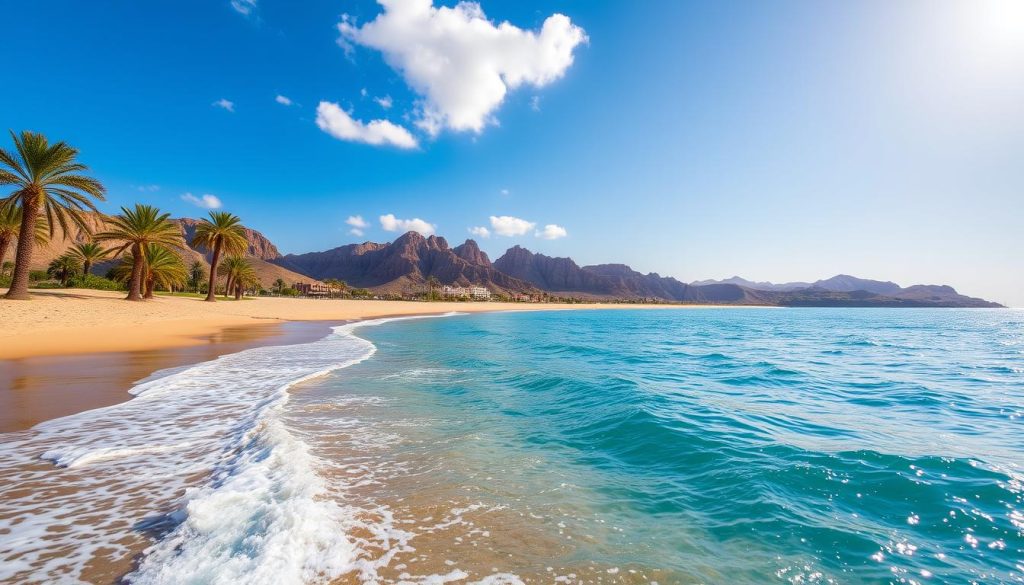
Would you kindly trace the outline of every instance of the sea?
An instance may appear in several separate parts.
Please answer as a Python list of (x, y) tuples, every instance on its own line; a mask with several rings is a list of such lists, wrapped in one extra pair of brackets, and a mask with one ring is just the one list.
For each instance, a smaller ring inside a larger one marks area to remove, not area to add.
[(365, 583), (514, 585), (519, 583), (840, 584), (1024, 584), (1024, 311), (996, 309), (855, 309), (695, 308), (518, 312), (379, 320), (345, 324), (313, 343), (253, 348), (203, 363), (155, 373), (137, 384), (127, 402), (46, 422), (28, 431), (0, 435), (0, 583), (256, 584)]

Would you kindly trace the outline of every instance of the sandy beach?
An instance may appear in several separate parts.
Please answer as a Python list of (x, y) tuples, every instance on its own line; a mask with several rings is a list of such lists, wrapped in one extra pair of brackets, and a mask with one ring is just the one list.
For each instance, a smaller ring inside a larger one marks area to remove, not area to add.
[(611, 308), (652, 308), (658, 305), (580, 304), (537, 304), (482, 302), (432, 302), (353, 300), (323, 300), (265, 297), (207, 303), (195, 298), (163, 296), (141, 303), (123, 302), (124, 293), (78, 289), (33, 291), (33, 301), (0, 301), (0, 360), (30, 357), (144, 350), (205, 344), (210, 336), (225, 328), (285, 321), (342, 321), (394, 316), (464, 312), (568, 310)]

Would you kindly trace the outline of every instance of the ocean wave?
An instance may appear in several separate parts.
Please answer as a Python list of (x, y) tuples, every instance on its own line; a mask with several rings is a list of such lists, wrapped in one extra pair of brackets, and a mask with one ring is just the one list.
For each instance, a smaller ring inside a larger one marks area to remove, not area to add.
[[(130, 390), (136, 396), (127, 402), (46, 422), (0, 446), (0, 464), (6, 483), (0, 507), (0, 582), (88, 582), (88, 571), (105, 564), (114, 572), (131, 569), (131, 554), (147, 542), (151, 543), (138, 567), (124, 580), (134, 583), (227, 582), (303, 583), (338, 575), (354, 566), (353, 545), (345, 539), (345, 510), (323, 497), (324, 487), (316, 472), (320, 463), (279, 419), (294, 385), (365, 360), (375, 352), (373, 344), (352, 334), (355, 329), (395, 320), (385, 319), (338, 326), (331, 335), (315, 343), (255, 348), (185, 368), (175, 368), (151, 376)], [(58, 466), (48, 467), (32, 463), (42, 460)]]

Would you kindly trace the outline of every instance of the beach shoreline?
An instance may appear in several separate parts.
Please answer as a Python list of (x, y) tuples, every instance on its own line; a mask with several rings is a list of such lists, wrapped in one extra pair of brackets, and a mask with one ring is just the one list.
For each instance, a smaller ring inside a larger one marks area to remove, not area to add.
[(0, 301), (0, 413), (0, 433), (23, 431), (45, 421), (131, 400), (130, 389), (139, 381), (163, 369), (191, 365), (255, 347), (309, 342), (329, 334), (331, 325), (352, 321), (393, 317), (509, 311), (535, 311), (625, 308), (698, 308), (690, 305), (545, 304), (292, 299), (288, 298), (259, 298), (240, 301), (226, 300), (208, 304), (197, 298), (164, 296), (142, 303), (123, 302), (123, 293), (82, 289), (36, 290), (32, 301)]
[(227, 327), (206, 336), (194, 336), (197, 344), (128, 351), (47, 355), (0, 360), (0, 434), (28, 430), (43, 422), (121, 403), (134, 398), (129, 391), (141, 381), (152, 377), (159, 372), (176, 368), (187, 367), (223, 356), (259, 347), (282, 346), (316, 341), (330, 334), (332, 327), (342, 322), (276, 322)]
[(473, 313), (484, 312), (617, 309), (685, 309), (708, 308), (714, 305), (642, 305), (599, 303), (579, 304), (538, 304), (483, 302), (431, 302), (364, 300), (321, 300), (273, 297), (263, 297), (207, 303), (198, 298), (163, 296), (141, 303), (123, 302), (124, 293), (83, 289), (34, 290), (32, 301), (0, 301), (0, 360), (150, 350), (185, 347), (206, 343), (209, 337), (229, 327), (292, 321), (347, 321), (389, 317), (443, 314), (453, 312)]

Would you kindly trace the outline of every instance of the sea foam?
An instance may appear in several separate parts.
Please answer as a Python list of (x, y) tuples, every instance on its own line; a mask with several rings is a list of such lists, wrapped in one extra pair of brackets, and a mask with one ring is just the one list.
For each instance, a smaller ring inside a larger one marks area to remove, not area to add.
[(185, 368), (177, 368), (150, 377), (132, 389), (134, 400), (43, 423), (30, 431), (6, 435), (0, 450), (0, 465), (6, 485), (0, 500), (0, 581), (64, 583), (84, 582), (97, 565), (132, 570), (130, 556), (148, 543), (143, 559), (125, 579), (132, 583), (302, 583), (328, 580), (359, 566), (346, 533), (349, 511), (325, 495), (324, 482), (316, 472), (321, 463), (281, 420), (281, 413), (293, 385), (364, 360), (374, 354), (375, 346), (351, 333), (357, 327), (388, 322), (390, 318), (338, 326), (330, 336), (313, 343), (251, 349)]

